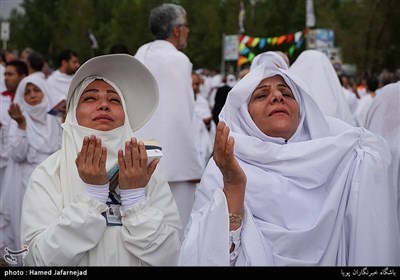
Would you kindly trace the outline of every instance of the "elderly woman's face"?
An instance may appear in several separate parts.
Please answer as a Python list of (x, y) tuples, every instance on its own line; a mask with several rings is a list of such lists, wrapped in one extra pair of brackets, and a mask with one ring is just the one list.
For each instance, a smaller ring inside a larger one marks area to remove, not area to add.
[(248, 107), (249, 112), (253, 120), (259, 129), (268, 136), (275, 137), (281, 137), (288, 140), (295, 132), (298, 126), (299, 120), (299, 107), (291, 90), (280, 75), (278, 75), (263, 79), (252, 94)]
[(79, 125), (93, 129), (104, 131), (113, 130), (111, 129), (117, 128), (123, 125), (125, 121), (125, 116), (121, 98), (112, 86), (102, 80), (95, 80), (84, 89), (81, 95), (77, 106), (76, 117)]

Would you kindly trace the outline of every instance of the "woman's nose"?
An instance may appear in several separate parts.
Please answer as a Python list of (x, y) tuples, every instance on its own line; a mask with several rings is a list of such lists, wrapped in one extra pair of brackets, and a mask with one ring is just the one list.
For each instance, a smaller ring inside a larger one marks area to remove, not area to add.
[(283, 97), (282, 93), (278, 90), (274, 90), (272, 93), (272, 102), (281, 102), (283, 101)]
[(98, 107), (98, 111), (99, 110), (109, 111), (109, 106), (108, 102), (104, 100), (105, 101), (101, 101)]

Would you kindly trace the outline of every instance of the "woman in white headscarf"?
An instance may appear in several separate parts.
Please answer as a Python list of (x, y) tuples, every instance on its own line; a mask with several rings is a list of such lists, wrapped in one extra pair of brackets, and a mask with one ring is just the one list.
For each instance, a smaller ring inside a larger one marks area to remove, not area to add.
[(390, 167), (390, 169), (394, 184), (397, 190), (398, 212), (398, 216), (400, 220), (400, 202), (399, 198), (400, 186), (400, 82), (389, 84), (380, 89), (380, 94), (375, 97), (373, 102), (367, 113), (366, 124), (366, 128), (371, 131), (384, 137), (388, 142), (392, 156), (392, 161)]
[(342, 89), (339, 78), (329, 58), (322, 52), (315, 50), (306, 50), (301, 53), (296, 60), (290, 67), (290, 72), (301, 78), (309, 89), (309, 93), (314, 99), (324, 114), (329, 116), (338, 118), (354, 126), (356, 123)]
[(92, 58), (81, 66), (74, 76), (70, 86), (67, 102), (67, 116), (63, 126), (62, 148), (36, 169), (32, 176), (24, 199), (22, 221), (22, 241), (30, 249), (24, 260), (26, 265), (76, 266), (124, 265), (128, 266), (173, 265), (177, 263), (178, 252), (181, 244), (179, 234), (181, 228), (178, 211), (167, 182), (156, 168), (159, 158), (149, 163), (144, 143), (135, 139), (132, 132), (138, 129), (151, 117), (158, 103), (158, 91), (156, 82), (147, 68), (129, 54), (115, 54)]
[(21, 208), (24, 195), (30, 177), (34, 169), (45, 159), (61, 147), (61, 128), (57, 119), (53, 116), (46, 113), (50, 110), (49, 99), (50, 94), (45, 80), (35, 75), (32, 75), (25, 78), (21, 81), (22, 85), (21, 90), (17, 92), (14, 101), (10, 106), (9, 113), (12, 119), (9, 130), (8, 151), (9, 160), (7, 162), (7, 166), (4, 177), (2, 182), (4, 187), (1, 194), (0, 207), (1, 244), (0, 248), (2, 257), (6, 246), (10, 251), (17, 251), (21, 249), (20, 236)]
[(278, 67), (286, 70), (289, 69), (289, 60), (287, 56), (283, 52), (279, 51), (268, 51), (259, 54), (255, 56), (251, 63), (250, 70), (250, 71), (254, 69), (259, 65), (267, 61), (269, 61), (273, 63)]
[(390, 153), (384, 139), (364, 129), (353, 127), (338, 119), (325, 116), (297, 78), (269, 61), (254, 69), (233, 88), (220, 115), (222, 121), (217, 128), (213, 159), (209, 162), (196, 193), (195, 201), (180, 254), (180, 265), (295, 266), (336, 266), (399, 265), (399, 235), (393, 186), (389, 183), (387, 169), (390, 159)]

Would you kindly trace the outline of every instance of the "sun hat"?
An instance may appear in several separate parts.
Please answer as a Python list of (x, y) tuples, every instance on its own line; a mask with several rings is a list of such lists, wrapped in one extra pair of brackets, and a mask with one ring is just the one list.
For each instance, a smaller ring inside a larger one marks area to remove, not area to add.
[(153, 114), (158, 105), (159, 95), (158, 86), (155, 79), (151, 73), (142, 63), (132, 56), (127, 54), (110, 54), (95, 57), (90, 59), (80, 66), (74, 75), (69, 88), (67, 100), (67, 111), (73, 94), (75, 90), (85, 78), (92, 76), (98, 76), (108, 79), (116, 84), (122, 92), (125, 100), (127, 113), (132, 130), (135, 131), (145, 124)]

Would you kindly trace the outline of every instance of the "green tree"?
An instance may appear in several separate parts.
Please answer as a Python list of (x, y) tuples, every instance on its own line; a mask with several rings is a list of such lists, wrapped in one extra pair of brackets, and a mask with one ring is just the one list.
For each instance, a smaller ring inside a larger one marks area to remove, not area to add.
[[(51, 61), (55, 61), (57, 55), (63, 48), (73, 48), (79, 55), (82, 62), (94, 55), (106, 54), (114, 43), (124, 43), (134, 55), (139, 46), (154, 39), (149, 30), (148, 18), (151, 9), (165, 1), (159, 0), (24, 0), (22, 6), (26, 13), (20, 14), (14, 11), (10, 17), (11, 37), (7, 47), (20, 51), (28, 46), (40, 52)], [(400, 26), (400, 7), (397, 0), (314, 0), (317, 20), (317, 28), (329, 28), (334, 30), (336, 37), (336, 46), (341, 48), (344, 63), (355, 63), (360, 71), (377, 72), (384, 68), (392, 71), (400, 68), (400, 46), (398, 38), (398, 26)], [(180, 4), (187, 10), (190, 32), (187, 48), (183, 50), (193, 62), (194, 68), (219, 68), (221, 63), (222, 34), (230, 35), (238, 33), (239, 0), (170, 0), (169, 2)], [(242, 0), (246, 8), (246, 16), (245, 23), (246, 35), (257, 37), (270, 37), (293, 33), (305, 29), (305, 0)], [(99, 44), (99, 48), (94, 50), (90, 48), (88, 33), (91, 29)]]
[(336, 45), (340, 47), (342, 51), (343, 60), (348, 63), (356, 64), (360, 75), (365, 72), (370, 73), (379, 73), (383, 68), (387, 68), (393, 71), (400, 67), (400, 45), (398, 37), (398, 27), (400, 23), (400, 7), (397, 0), (345, 0), (341, 1), (337, 0), (326, 0), (321, 2), (316, 1), (317, 27), (322, 28), (330, 28), (335, 31), (336, 39)]

